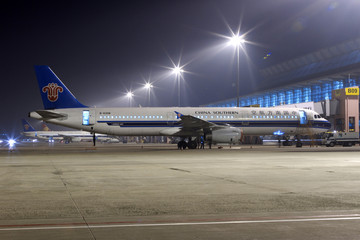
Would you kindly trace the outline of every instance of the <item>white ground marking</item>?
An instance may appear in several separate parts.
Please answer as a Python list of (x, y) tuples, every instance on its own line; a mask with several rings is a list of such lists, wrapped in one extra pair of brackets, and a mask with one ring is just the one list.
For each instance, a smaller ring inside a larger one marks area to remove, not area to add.
[(327, 217), (315, 218), (281, 219), (255, 220), (226, 221), (219, 221), (209, 222), (205, 221), (199, 222), (189, 222), (167, 223), (145, 223), (123, 224), (105, 224), (93, 225), (89, 224), (88, 226), (84, 225), (78, 226), (54, 226), (32, 227), (19, 227), (22, 225), (12, 227), (2, 228), (0, 226), (0, 231), (11, 231), (34, 230), (45, 230), (68, 229), (76, 229), (97, 228), (114, 228), (137, 227), (144, 227), (167, 226), (177, 226), (200, 225), (215, 225), (238, 224), (266, 223), (280, 223), (303, 222), (330, 221), (339, 221), (356, 220), (360, 220), (360, 216), (351, 216), (347, 217)]

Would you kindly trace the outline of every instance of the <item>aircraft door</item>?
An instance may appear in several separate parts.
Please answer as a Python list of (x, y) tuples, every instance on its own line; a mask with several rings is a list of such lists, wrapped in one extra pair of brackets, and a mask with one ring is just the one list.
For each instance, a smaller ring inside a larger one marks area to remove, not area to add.
[(308, 124), (308, 119), (306, 113), (307, 112), (303, 110), (299, 110), (299, 117), (300, 125), (304, 125)]
[(89, 125), (94, 125), (95, 123), (95, 110), (83, 110), (82, 115), (82, 125), (88, 126)]

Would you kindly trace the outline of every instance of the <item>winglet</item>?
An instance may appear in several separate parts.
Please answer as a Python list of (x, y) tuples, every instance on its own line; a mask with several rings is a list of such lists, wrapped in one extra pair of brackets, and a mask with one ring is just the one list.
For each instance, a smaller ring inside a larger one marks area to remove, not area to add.
[(24, 131), (25, 132), (32, 132), (36, 130), (24, 119), (22, 119), (22, 123)]
[(177, 119), (179, 119), (184, 115), (176, 111), (173, 111), (176, 113)]

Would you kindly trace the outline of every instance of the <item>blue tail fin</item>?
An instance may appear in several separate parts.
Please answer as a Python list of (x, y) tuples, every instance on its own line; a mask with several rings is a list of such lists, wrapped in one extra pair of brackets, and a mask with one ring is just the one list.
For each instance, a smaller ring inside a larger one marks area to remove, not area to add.
[(45, 109), (71, 108), (86, 108), (88, 107), (80, 103), (55, 74), (48, 66), (35, 66), (35, 70), (38, 82), (43, 103)]
[(24, 131), (25, 132), (32, 132), (36, 130), (24, 119), (22, 119), (22, 123)]

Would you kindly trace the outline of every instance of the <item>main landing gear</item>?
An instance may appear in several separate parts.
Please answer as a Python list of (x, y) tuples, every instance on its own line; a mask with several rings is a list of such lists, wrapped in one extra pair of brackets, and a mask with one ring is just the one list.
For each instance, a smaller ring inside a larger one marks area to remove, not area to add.
[[(284, 141), (283, 142), (283, 146), (292, 146), (293, 144), (293, 140), (289, 139), (291, 138), (287, 136), (283, 138), (286, 140)], [(296, 147), (302, 147), (303, 145), (301, 141), (301, 140), (300, 136), (295, 136), (295, 141)]]
[(187, 142), (183, 139), (181, 139), (178, 143), (178, 149), (185, 149), (187, 148), (192, 149), (196, 149), (198, 145), (197, 141), (192, 140), (192, 139), (190, 136), (188, 142)]

